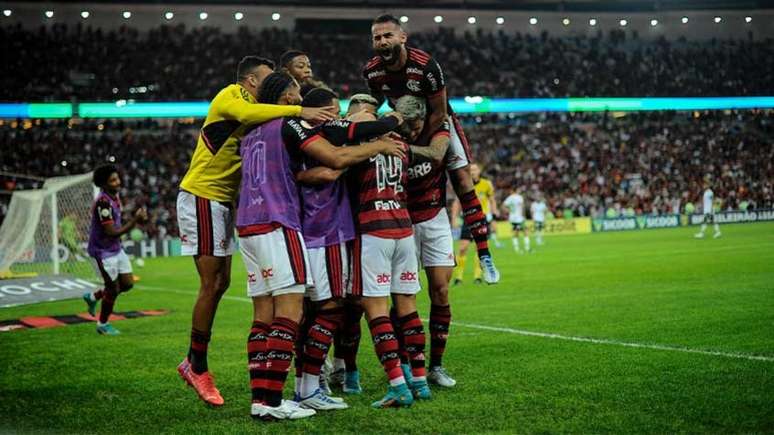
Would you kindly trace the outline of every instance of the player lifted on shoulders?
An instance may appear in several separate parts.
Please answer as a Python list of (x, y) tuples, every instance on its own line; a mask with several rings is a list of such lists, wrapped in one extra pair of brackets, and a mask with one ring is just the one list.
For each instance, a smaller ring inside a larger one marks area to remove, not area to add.
[[(514, 251), (519, 253), (530, 252), (530, 242), (525, 220), (525, 204), (524, 199), (519, 188), (513, 187), (510, 195), (504, 200), (503, 205), (509, 210), (509, 215), (508, 219), (512, 226), (512, 239)], [(524, 251), (521, 250), (519, 244), (519, 236), (521, 232), (524, 236)]]
[[(341, 169), (381, 153), (402, 155), (402, 148), (396, 143), (379, 141), (360, 146), (336, 148), (320, 136), (310, 125), (296, 117), (285, 117), (256, 126), (241, 142), (240, 150), (244, 163), (236, 225), (240, 238), (240, 249), (248, 276), (247, 291), (253, 302), (253, 321), (247, 344), (252, 400), (251, 415), (258, 418), (275, 419), (297, 419), (315, 415), (315, 410), (302, 408), (296, 402), (282, 400), (282, 392), (293, 357), (294, 346), (302, 317), (304, 294), (311, 285), (309, 257), (302, 234), (301, 207), (296, 179), (305, 153), (332, 169)], [(289, 75), (276, 73), (266, 78), (261, 93), (261, 101), (277, 104), (294, 104), (301, 101), (299, 84)]]
[(499, 275), (488, 248), (488, 235), (486, 218), (476, 195), (468, 166), (472, 159), (466, 138), (459, 122), (452, 112), (448, 100), (443, 72), (439, 64), (426, 52), (406, 45), (407, 36), (398, 19), (390, 15), (381, 15), (374, 20), (372, 26), (372, 45), (376, 55), (366, 65), (363, 72), (371, 93), (381, 101), (387, 100), (393, 108), (398, 98), (409, 95), (426, 98), (428, 107), (425, 127), (415, 144), (428, 145), (431, 138), (448, 124), (450, 128), (450, 140), (448, 150), (433, 156), (437, 162), (444, 160), (453, 186), (461, 203), (465, 223), (469, 226), (477, 245), (478, 254), (484, 269), (485, 282), (493, 284), (499, 281)]
[(255, 56), (247, 56), (241, 60), (237, 68), (236, 83), (223, 88), (211, 102), (189, 168), (181, 183), (177, 203), (177, 211), (183, 254), (193, 256), (200, 281), (199, 293), (193, 309), (190, 345), (187, 356), (178, 367), (179, 374), (197, 393), (202, 400), (211, 405), (218, 406), (225, 403), (208, 370), (207, 351), (218, 303), (230, 284), (231, 259), (234, 248), (234, 203), (238, 193), (241, 175), (241, 159), (239, 153), (239, 145), (248, 125), (286, 116), (300, 116), (306, 119), (319, 120), (333, 119), (332, 108), (317, 108), (303, 109), (298, 105), (281, 106), (256, 103), (263, 80), (273, 71), (274, 65), (272, 61)]
[(129, 232), (138, 223), (144, 222), (147, 218), (146, 211), (142, 208), (138, 209), (129, 221), (122, 224), (122, 208), (119, 192), (121, 182), (117, 166), (107, 165), (96, 168), (93, 175), (93, 182), (100, 190), (92, 207), (91, 226), (87, 252), (95, 261), (104, 282), (104, 288), (98, 291), (84, 294), (83, 298), (91, 315), (95, 315), (97, 301), (102, 300), (100, 315), (97, 324), (97, 333), (105, 335), (116, 335), (120, 332), (110, 324), (109, 320), (115, 301), (119, 294), (130, 290), (133, 286), (133, 278), (130, 260), (122, 248), (121, 236)]

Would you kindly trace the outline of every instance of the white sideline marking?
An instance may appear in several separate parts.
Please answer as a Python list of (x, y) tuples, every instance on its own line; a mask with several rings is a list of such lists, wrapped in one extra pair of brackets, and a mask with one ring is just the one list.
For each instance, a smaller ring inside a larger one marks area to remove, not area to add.
[[(452, 325), (468, 328), (521, 335), (526, 336), (596, 344), (655, 350), (678, 352), (756, 361), (774, 362), (774, 357), (719, 351), (696, 349), (684, 347), (665, 345), (628, 342), (606, 339), (570, 336), (558, 334), (532, 331), (503, 327), (497, 327), (484, 325), (465, 323), (454, 321)], [(138, 285), (137, 287), (158, 291), (191, 295), (197, 292), (144, 285)], [(243, 297), (224, 295), (223, 299), (252, 303), (251, 298)], [(427, 318), (422, 320), (427, 322)]]

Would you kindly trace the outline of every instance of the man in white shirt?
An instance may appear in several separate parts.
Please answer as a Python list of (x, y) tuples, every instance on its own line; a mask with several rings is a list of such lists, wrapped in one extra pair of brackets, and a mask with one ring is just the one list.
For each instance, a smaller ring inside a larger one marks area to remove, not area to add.
[(534, 223), (535, 229), (536, 244), (539, 246), (543, 245), (543, 241), (542, 237), (545, 219), (545, 214), (547, 207), (543, 198), (541, 194), (536, 195), (537, 200), (531, 203), (531, 215)]
[(514, 250), (519, 253), (523, 253), (519, 244), (519, 233), (524, 233), (524, 250), (529, 253), (530, 249), (530, 242), (525, 224), (524, 210), (525, 206), (524, 199), (518, 187), (513, 187), (510, 195), (505, 200), (503, 204), (508, 210), (509, 214), (508, 219), (512, 226), (513, 235), (512, 240)]
[(702, 211), (704, 215), (704, 221), (699, 232), (694, 236), (697, 238), (704, 238), (704, 234), (708, 223), (712, 223), (714, 226), (714, 233), (713, 238), (719, 238), (721, 234), (718, 223), (715, 220), (713, 204), (714, 200), (714, 193), (709, 184), (706, 180), (704, 183), (705, 190), (703, 194), (703, 207)]

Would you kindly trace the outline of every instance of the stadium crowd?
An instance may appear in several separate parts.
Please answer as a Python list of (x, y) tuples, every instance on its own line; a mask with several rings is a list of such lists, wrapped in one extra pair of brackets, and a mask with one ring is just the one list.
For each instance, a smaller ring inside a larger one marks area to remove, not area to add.
[[(618, 215), (629, 213), (644, 214), (684, 213), (700, 203), (703, 179), (709, 175), (717, 198), (723, 199), (722, 209), (773, 208), (774, 201), (774, 112), (717, 112), (664, 112), (616, 117), (604, 114), (581, 114), (463, 117), (474, 154), (484, 169), (484, 175), (495, 181), (498, 199), (502, 201), (511, 186), (523, 187), (529, 200), (544, 194), (549, 209), (556, 217)], [(179, 184), (194, 147), (198, 124), (169, 121), (114, 121), (73, 123), (66, 121), (3, 123), (0, 127), (0, 146), (4, 151), (0, 171), (54, 176), (87, 172), (99, 165), (113, 160), (125, 170), (123, 197), (147, 206), (150, 218), (146, 231), (152, 236), (177, 235), (175, 201)], [(0, 176), (2, 190), (36, 187), (33, 181)], [(0, 194), (0, 220), (10, 196)]]
[[(0, 27), (1, 53), (4, 61), (0, 66), (0, 100), (23, 101), (114, 100), (124, 98), (143, 100), (205, 100), (211, 98), (224, 84), (232, 81), (232, 69), (247, 50), (276, 59), (289, 47), (301, 48), (309, 53), (316, 75), (344, 97), (364, 89), (361, 64), (372, 55), (367, 35), (319, 35), (273, 28), (253, 32), (243, 25), (236, 33), (226, 33), (215, 27), (162, 26), (145, 33), (129, 27), (112, 30), (57, 24), (32, 31), (12, 24)], [(617, 30), (591, 37), (557, 37), (544, 34), (536, 36), (515, 32), (457, 31), (442, 27), (439, 31), (410, 34), (410, 44), (433, 54), (445, 68), (450, 96), (480, 95), (510, 97), (773, 95), (774, 88), (774, 42), (770, 39), (751, 39), (695, 41), (639, 38), (636, 33)]]

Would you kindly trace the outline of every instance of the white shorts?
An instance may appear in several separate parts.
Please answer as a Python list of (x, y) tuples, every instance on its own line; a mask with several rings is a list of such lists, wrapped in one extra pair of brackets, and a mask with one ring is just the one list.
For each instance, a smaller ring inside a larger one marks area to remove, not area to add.
[(313, 280), (313, 287), (308, 290), (306, 294), (312, 301), (316, 302), (334, 298), (341, 298), (345, 297), (349, 284), (350, 270), (349, 251), (345, 242), (340, 244), (316, 248), (309, 248), (308, 251), (311, 267), (311, 273)]
[(244, 237), (240, 237), (240, 250), (247, 273), (247, 293), (249, 297), (264, 296), (276, 296), (292, 293), (305, 293), (307, 287), (312, 285), (308, 255), (301, 234), (294, 230), (283, 227), (279, 227), (269, 233)]
[(103, 278), (106, 284), (109, 282), (114, 282), (118, 278), (119, 274), (130, 274), (133, 272), (130, 260), (126, 253), (122, 250), (115, 255), (105, 258), (93, 258), (96, 265), (97, 270)]
[(441, 209), (435, 217), (426, 221), (419, 223), (413, 225), (416, 249), (420, 262), (423, 267), (441, 267), (445, 266), (452, 267), (456, 266), (453, 244), (453, 238), (450, 223), (445, 209)]
[(461, 124), (456, 117), (451, 115), (447, 117), (450, 127), (450, 140), (449, 147), (446, 154), (446, 170), (452, 170), (459, 169), (469, 165), (472, 161), (472, 157), (469, 145)]
[(206, 255), (220, 257), (230, 256), (234, 254), (235, 246), (234, 228), (235, 222), (235, 215), (233, 207), (219, 202), (196, 196), (188, 192), (180, 191), (177, 200), (177, 216), (181, 242), (181, 255)]
[(355, 240), (352, 256), (353, 260), (352, 283), (350, 293), (356, 296), (377, 297), (388, 297), (391, 293), (413, 295), (420, 291), (415, 241), (413, 235), (400, 239), (387, 239), (365, 234), (360, 236)]

